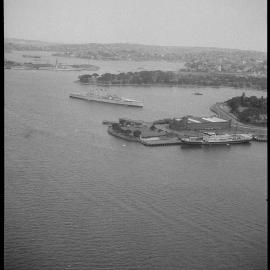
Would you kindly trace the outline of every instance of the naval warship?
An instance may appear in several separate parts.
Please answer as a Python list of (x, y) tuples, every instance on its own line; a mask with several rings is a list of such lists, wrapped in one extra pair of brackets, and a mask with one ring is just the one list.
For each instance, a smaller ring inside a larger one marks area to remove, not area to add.
[(106, 103), (114, 104), (119, 105), (131, 106), (136, 107), (143, 107), (143, 103), (144, 102), (135, 100), (117, 96), (118, 95), (105, 93), (100, 93), (101, 91), (93, 93), (94, 92), (82, 93), (71, 93), (70, 96), (72, 98), (83, 99), (83, 100), (99, 102)]

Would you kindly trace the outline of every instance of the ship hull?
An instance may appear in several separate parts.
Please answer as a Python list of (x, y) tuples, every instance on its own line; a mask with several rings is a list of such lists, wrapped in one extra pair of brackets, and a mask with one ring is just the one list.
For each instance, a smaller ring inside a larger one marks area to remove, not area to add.
[(236, 140), (212, 141), (191, 141), (183, 139), (181, 140), (183, 144), (192, 145), (222, 145), (239, 144), (243, 144), (250, 143), (251, 140), (249, 139)]
[(250, 143), (250, 140), (236, 140), (234, 141), (215, 142), (204, 142), (203, 145), (221, 145), (236, 144), (243, 144)]
[(143, 107), (143, 104), (141, 102), (131, 101), (133, 102), (118, 101), (107, 99), (100, 99), (88, 96), (81, 95), (75, 94), (70, 94), (71, 99), (72, 98), (75, 98), (84, 100), (98, 102), (102, 103), (106, 103), (125, 106), (139, 107)]

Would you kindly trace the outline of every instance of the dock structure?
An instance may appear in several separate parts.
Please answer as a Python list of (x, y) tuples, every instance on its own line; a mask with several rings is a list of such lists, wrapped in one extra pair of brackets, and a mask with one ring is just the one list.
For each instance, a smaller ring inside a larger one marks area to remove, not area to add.
[(181, 140), (178, 136), (174, 134), (170, 134), (166, 131), (161, 129), (155, 128), (152, 123), (148, 123), (143, 121), (137, 120), (132, 120), (123, 118), (119, 118), (119, 123), (108, 121), (103, 122), (108, 125), (108, 133), (119, 138), (129, 141), (139, 142), (146, 146), (162, 146), (177, 145), (181, 144)]
[(177, 137), (167, 138), (156, 137), (154, 138), (142, 138), (139, 140), (143, 145), (148, 146), (165, 146), (174, 145), (178, 145), (182, 144), (181, 140)]
[(218, 136), (229, 135), (250, 136), (254, 141), (265, 142), (267, 141), (267, 128), (260, 129), (260, 128), (253, 130), (253, 128), (246, 131), (243, 127), (243, 124), (241, 125), (234, 126), (235, 119), (227, 118), (220, 118), (220, 114), (207, 117), (197, 117), (188, 115), (181, 118), (165, 119), (151, 122), (147, 122), (140, 120), (133, 120), (120, 117), (119, 122), (103, 121), (103, 124), (108, 125), (108, 133), (125, 140), (139, 142), (146, 146), (159, 146), (182, 145), (185, 140), (193, 136), (197, 137), (206, 132), (211, 132)]

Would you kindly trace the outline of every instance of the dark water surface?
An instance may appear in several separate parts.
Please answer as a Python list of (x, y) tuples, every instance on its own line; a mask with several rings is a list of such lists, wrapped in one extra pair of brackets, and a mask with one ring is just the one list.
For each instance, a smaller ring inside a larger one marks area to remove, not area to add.
[[(265, 143), (225, 147), (193, 148), (182, 149), (178, 146), (149, 148), (139, 144), (126, 142), (108, 135), (102, 120), (116, 120), (120, 117), (150, 120), (187, 114), (203, 116), (211, 115), (209, 106), (218, 101), (223, 101), (235, 95), (241, 95), (243, 90), (228, 88), (207, 88), (199, 89), (204, 95), (194, 97), (195, 88), (159, 87), (113, 87), (111, 91), (122, 96), (143, 100), (146, 106), (142, 109), (87, 102), (68, 98), (69, 93), (89, 90), (91, 86), (82, 86), (75, 83), (79, 72), (62, 72), (5, 70), (5, 252), (5, 269), (175, 269), (243, 269), (266, 270), (267, 260), (267, 177), (267, 148)], [(246, 95), (266, 96), (265, 92), (247, 90)]]

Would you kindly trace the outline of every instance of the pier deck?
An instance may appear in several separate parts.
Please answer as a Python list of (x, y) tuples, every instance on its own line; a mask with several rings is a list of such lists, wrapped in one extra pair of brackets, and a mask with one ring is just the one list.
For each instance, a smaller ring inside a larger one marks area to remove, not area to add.
[(143, 145), (150, 146), (165, 146), (174, 145), (178, 145), (182, 144), (181, 140), (179, 138), (175, 137), (171, 138), (160, 138), (155, 140), (141, 139), (140, 141)]

